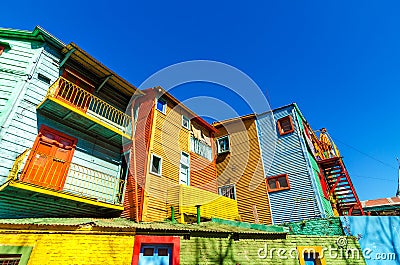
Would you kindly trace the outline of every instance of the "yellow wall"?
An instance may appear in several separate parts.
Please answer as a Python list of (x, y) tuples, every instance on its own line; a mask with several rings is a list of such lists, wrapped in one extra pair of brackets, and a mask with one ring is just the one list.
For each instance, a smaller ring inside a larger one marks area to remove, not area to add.
[(131, 264), (133, 252), (134, 239), (134, 235), (107, 235), (83, 234), (70, 234), (66, 233), (56, 234), (50, 234), (46, 233), (40, 234), (27, 233), (9, 234), (5, 234), (0, 231), (0, 246), (29, 246), (33, 247), (28, 263), (29, 265), (64, 264), (80, 264), (84, 265), (105, 264), (122, 265)]
[(219, 132), (216, 138), (229, 134), (230, 140), (230, 152), (218, 155), (217, 162), (218, 185), (223, 186), (229, 184), (236, 184), (236, 193), (241, 220), (245, 222), (267, 224), (271, 224), (272, 222), (269, 200), (265, 182), (262, 162), (261, 158), (255, 118), (250, 117), (246, 119), (241, 119), (225, 124), (217, 126)]
[(181, 155), (181, 150), (189, 154), (190, 144), (190, 131), (182, 127), (182, 115), (190, 117), (186, 111), (172, 103), (167, 98), (167, 104), (166, 115), (157, 110), (154, 111), (153, 130), (149, 153), (149, 165), (151, 160), (150, 157), (152, 153), (162, 157), (162, 176), (157, 176), (148, 172), (146, 180), (146, 194), (143, 212), (143, 221), (161, 221), (168, 217), (167, 200), (167, 190), (175, 186), (179, 186), (179, 170)]

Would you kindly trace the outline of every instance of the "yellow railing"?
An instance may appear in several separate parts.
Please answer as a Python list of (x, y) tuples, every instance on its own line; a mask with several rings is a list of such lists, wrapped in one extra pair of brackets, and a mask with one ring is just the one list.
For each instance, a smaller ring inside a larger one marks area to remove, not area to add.
[(21, 169), (22, 165), (25, 164), (26, 159), (28, 154), (29, 154), (31, 149), (29, 148), (24, 151), (24, 152), (17, 156), (16, 160), (15, 160), (13, 165), (10, 171), (8, 178), (10, 180), (15, 180), (17, 179)]
[(9, 178), (13, 180), (17, 180), (26, 183), (65, 193), (69, 193), (83, 197), (113, 204), (122, 204), (124, 181), (120, 179), (118, 171), (118, 176), (114, 176), (103, 172), (63, 160), (63, 159), (51, 156), (32, 150), (28, 158), (22, 171), (21, 170), (22, 165), (30, 150), (28, 148), (25, 152), (18, 156), (10, 173)]
[(325, 132), (326, 137), (328, 138), (329, 142), (328, 144), (324, 144), (321, 140), (321, 131), (319, 130), (314, 131), (310, 128), (312, 127), (307, 126), (308, 131), (311, 137), (311, 140), (315, 150), (315, 155), (321, 159), (326, 159), (334, 157), (340, 157), (340, 153), (332, 138), (328, 133), (329, 132)]
[(85, 90), (71, 82), (60, 76), (50, 87), (46, 96), (56, 98), (63, 101), (84, 113), (91, 114), (96, 117), (115, 126), (124, 128), (128, 127), (131, 120), (130, 116), (121, 111)]
[(200, 206), (200, 213), (201, 217), (210, 219), (214, 217), (217, 218), (232, 220), (239, 220), (237, 201), (211, 192), (197, 188), (188, 186), (182, 184), (168, 190), (167, 202), (167, 206), (174, 206), (179, 222), (184, 223), (185, 221), (185, 216), (193, 216), (197, 214), (197, 210), (196, 206)]

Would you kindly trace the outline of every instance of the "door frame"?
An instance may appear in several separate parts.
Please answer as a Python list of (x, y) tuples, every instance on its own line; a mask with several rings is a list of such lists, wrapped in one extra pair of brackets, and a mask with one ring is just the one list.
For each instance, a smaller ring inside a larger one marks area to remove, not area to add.
[[(25, 175), (34, 156), (35, 155), (40, 143), (42, 135), (42, 132), (46, 130), (55, 135), (69, 140), (73, 143), (71, 151), (69, 153), (68, 160), (67, 158), (66, 163), (70, 163), (72, 160), (76, 146), (77, 142), (77, 138), (73, 137), (42, 124), (39, 130), (29, 155), (23, 170), (21, 174), (21, 180), (23, 183), (25, 176)], [(66, 178), (68, 173), (68, 170), (67, 170), (64, 177)]]

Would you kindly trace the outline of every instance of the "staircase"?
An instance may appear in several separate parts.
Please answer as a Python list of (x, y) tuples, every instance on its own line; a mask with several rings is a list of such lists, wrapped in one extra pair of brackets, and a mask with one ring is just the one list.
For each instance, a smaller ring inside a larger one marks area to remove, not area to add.
[(345, 167), (341, 157), (333, 157), (318, 161), (318, 163), (324, 174), (327, 185), (327, 194), (330, 199), (332, 204), (336, 205), (336, 208), (340, 216), (360, 216), (365, 215), (349, 175)]

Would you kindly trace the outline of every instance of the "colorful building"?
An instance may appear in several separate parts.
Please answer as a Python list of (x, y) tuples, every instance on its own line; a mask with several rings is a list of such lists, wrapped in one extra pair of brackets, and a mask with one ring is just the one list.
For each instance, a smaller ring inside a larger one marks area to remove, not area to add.
[(230, 198), (237, 200), (240, 217), (242, 221), (246, 222), (266, 224), (272, 224), (272, 219), (268, 193), (265, 184), (265, 180), (263, 166), (262, 162), (255, 115), (249, 115), (241, 117), (217, 122), (213, 124), (218, 131), (216, 136), (217, 146), (217, 166), (219, 193)]
[(135, 102), (137, 112), (134, 147), (131, 159), (131, 167), (126, 196), (126, 204), (124, 215), (138, 221), (158, 221), (173, 217), (180, 222), (195, 221), (199, 210), (201, 218), (208, 218), (216, 217), (234, 220), (238, 218), (237, 202), (233, 199), (218, 195), (214, 135), (217, 130), (160, 87), (143, 90), (145, 96), (138, 98)]
[(124, 158), (123, 141), (130, 143), (132, 134), (131, 115), (124, 113), (133, 94), (144, 94), (92, 57), (74, 43), (66, 45), (39, 27), (32, 32), (7, 29), (0, 29), (0, 45), (3, 51), (0, 56), (0, 88), (2, 96), (0, 110), (0, 123), (1, 127), (0, 142), (2, 149), (0, 156), (0, 217), (23, 218), (21, 217), (119, 216), (123, 209), (123, 200), (128, 166)]
[(311, 128), (295, 103), (256, 116), (266, 180), (274, 223), (292, 222), (304, 219), (329, 217), (335, 215), (364, 215), (362, 207), (339, 152), (334, 143), (324, 128), (318, 132), (319, 138)]
[[(5, 264), (33, 265), (60, 264), (74, 264), (78, 265), (97, 264), (172, 264), (176, 265), (211, 264), (291, 264), (295, 265), (314, 264), (333, 264), (340, 265), (350, 264), (361, 265), (365, 264), (357, 238), (334, 235), (325, 236), (317, 235), (299, 235), (295, 233), (289, 233), (286, 228), (281, 227), (260, 225), (249, 228), (249, 224), (237, 222), (221, 221), (209, 222), (198, 225), (163, 223), (138, 223), (119, 218), (114, 219), (71, 218), (54, 219), (39, 218), (41, 219), (0, 219), (0, 260)], [(346, 241), (346, 246), (339, 247), (338, 242)], [(314, 221), (313, 226), (317, 227), (318, 223)]]

